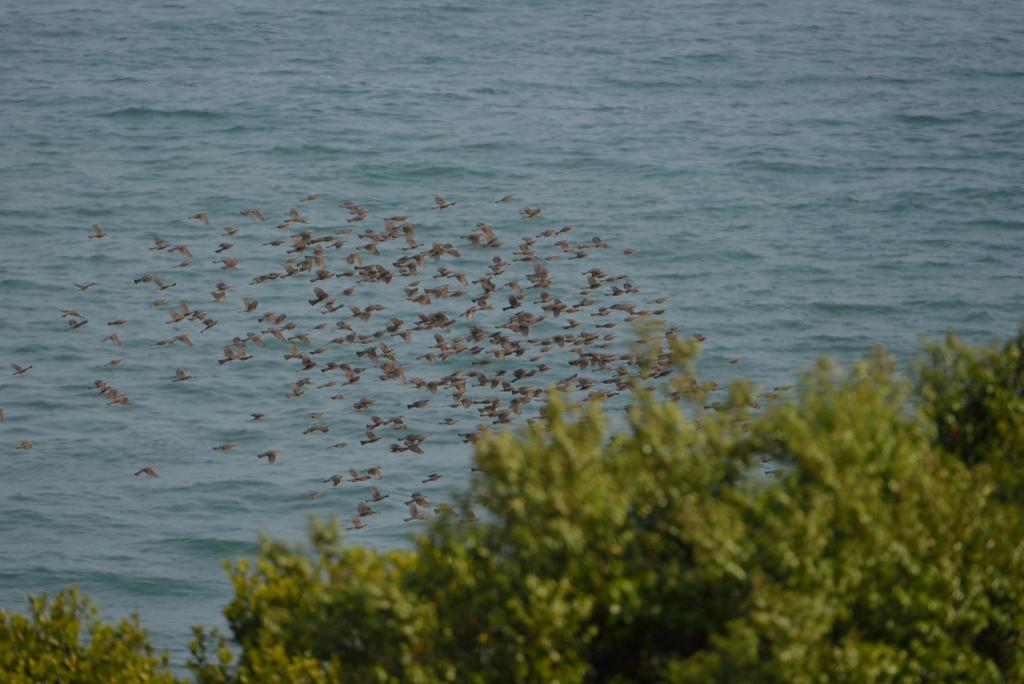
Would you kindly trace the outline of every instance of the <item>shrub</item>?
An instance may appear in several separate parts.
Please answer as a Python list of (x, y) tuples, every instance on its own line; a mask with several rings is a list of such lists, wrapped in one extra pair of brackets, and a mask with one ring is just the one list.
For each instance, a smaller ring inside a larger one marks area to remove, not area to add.
[(168, 657), (166, 653), (157, 654), (149, 643), (147, 633), (139, 626), (137, 616), (109, 625), (100, 621), (97, 609), (75, 588), (57, 593), (51, 600), (44, 594), (29, 599), (29, 610), (27, 616), (0, 610), (0, 680), (8, 684), (38, 684), (44, 682), (66, 682), (80, 684), (99, 684), (138, 683), (171, 684), (177, 681), (167, 669)]
[[(974, 349), (953, 338), (928, 346), (915, 383), (898, 375), (892, 360), (880, 352), (844, 371), (823, 361), (803, 376), (797, 394), (758, 411), (751, 386), (738, 382), (725, 401), (705, 405), (707, 389), (688, 372), (693, 349), (669, 339), (681, 370), (667, 391), (685, 405), (637, 388), (624, 430), (608, 435), (608, 418), (598, 404), (572, 406), (553, 394), (543, 420), (515, 433), (494, 434), (478, 444), (474, 463), (483, 471), (452, 513), (435, 515), (406, 552), (345, 546), (337, 524), (311, 523), (311, 551), (264, 539), (258, 557), (228, 565), (235, 596), (225, 610), (232, 638), (197, 628), (190, 668), (198, 682), (469, 682), (764, 681), (769, 682), (1024, 681), (1024, 512), (1023, 508), (1021, 335), (1004, 346)], [(50, 657), (59, 668), (62, 651), (38, 637), (20, 657)], [(10, 651), (12, 618), (6, 616), (0, 646)], [(125, 651), (151, 657), (143, 639)], [(765, 462), (775, 470), (776, 480), (757, 473)]]

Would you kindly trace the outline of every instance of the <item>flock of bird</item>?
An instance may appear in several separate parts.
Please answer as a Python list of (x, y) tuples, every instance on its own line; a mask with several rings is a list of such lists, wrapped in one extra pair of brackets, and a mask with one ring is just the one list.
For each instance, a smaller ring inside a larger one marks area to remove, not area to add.
[[(510, 208), (511, 194), (496, 201), (505, 213), (503, 228), (458, 216), (457, 203), (437, 196), (430, 212), (446, 212), (443, 219), (467, 226), (453, 242), (426, 236), (427, 230), (452, 238), (452, 231), (414, 223), (408, 215), (395, 214), (372, 221), (370, 211), (350, 201), (328, 210), (330, 225), (321, 226), (294, 207), (279, 221), (267, 221), (261, 209), (249, 208), (233, 215), (242, 227), (214, 227), (210, 214), (202, 210), (188, 217), (199, 240), (218, 242), (208, 257), (228, 276), (210, 286), (210, 300), (186, 302), (172, 296), (177, 283), (165, 273), (187, 274), (196, 257), (189, 245), (151, 236), (150, 272), (138, 274), (133, 285), (155, 289), (149, 315), (166, 317), (167, 337), (130, 342), (165, 348), (169, 380), (178, 383), (202, 382), (202, 375), (172, 362), (175, 347), (218, 347), (217, 367), (247, 363), (256, 357), (281, 360), (289, 381), (281, 390), (286, 401), (305, 397), (317, 403), (301, 436), (332, 433), (325, 406), (343, 406), (347, 416), (366, 416), (357, 447), (341, 440), (326, 447), (349, 455), (347, 467), (314, 478), (325, 487), (305, 495), (316, 500), (340, 485), (365, 487), (349, 529), (361, 529), (389, 494), (382, 493), (387, 465), (380, 466), (380, 445), (397, 458), (412, 455), (429, 461), (430, 439), (438, 430), (453, 431), (470, 444), (487, 430), (540, 416), (550, 387), (604, 400), (628, 391), (638, 377), (657, 378), (672, 373), (671, 355), (665, 350), (652, 361), (617, 338), (615, 327), (664, 315), (665, 298), (644, 299), (628, 274), (612, 274), (592, 264), (599, 252), (605, 265), (635, 253), (633, 249), (616, 250), (598, 236), (581, 237), (573, 225), (546, 226), (540, 207)], [(474, 519), (472, 511), (432, 502), (420, 491), (399, 498), (408, 508), (407, 522), (422, 520), (431, 513)], [(285, 282), (305, 282), (303, 297), (273, 311), (260, 304), (261, 293)], [(112, 373), (92, 386), (113, 411), (132, 402), (117, 386)], [(97, 342), (119, 354), (128, 319), (107, 319)], [(400, 385), (405, 410), (386, 416), (380, 383)], [(285, 452), (269, 448), (253, 456), (279, 468), (291, 465)], [(246, 272), (245, 243), (260, 252), (251, 262), (278, 264), (269, 272)], [(91, 321), (73, 308), (60, 311), (70, 331), (80, 331)], [(220, 325), (225, 308), (233, 308), (247, 322), (242, 330)], [(117, 231), (94, 224), (84, 239), (101, 244)], [(444, 474), (424, 468), (415, 488), (440, 481)], [(237, 443), (228, 441), (204, 447), (222, 453), (233, 451)], [(31, 376), (34, 365), (11, 364), (15, 376)], [(155, 464), (139, 468), (133, 475), (158, 478)], [(95, 281), (72, 283), (86, 300)], [(271, 414), (252, 413), (248, 423), (266, 421)], [(312, 193), (302, 200), (307, 207), (321, 198)], [(29, 451), (33, 442), (24, 439), (16, 448)], [(432, 427), (423, 427), (426, 413), (433, 413)], [(124, 360), (116, 357), (106, 365), (112, 369)]]

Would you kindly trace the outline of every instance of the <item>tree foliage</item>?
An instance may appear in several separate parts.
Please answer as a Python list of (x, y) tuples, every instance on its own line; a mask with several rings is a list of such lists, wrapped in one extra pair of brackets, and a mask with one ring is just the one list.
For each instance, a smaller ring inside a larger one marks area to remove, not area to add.
[(52, 599), (43, 594), (29, 599), (29, 611), (25, 616), (0, 610), (0, 680), (8, 684), (38, 684), (42, 682), (71, 682), (83, 684), (133, 684), (137, 683), (170, 684), (176, 681), (167, 668), (168, 656), (154, 651), (136, 617), (110, 625), (100, 621), (96, 607), (75, 588), (57, 593)]
[[(822, 361), (804, 375), (795, 396), (758, 410), (750, 385), (733, 385), (726, 400), (705, 406), (705, 389), (688, 371), (694, 349), (670, 339), (681, 370), (670, 391), (687, 406), (638, 389), (624, 429), (609, 435), (609, 418), (597, 403), (574, 407), (553, 395), (544, 420), (518, 433), (498, 433), (479, 443), (474, 459), (481, 473), (454, 512), (434, 516), (408, 551), (378, 551), (345, 544), (337, 525), (312, 522), (310, 550), (264, 539), (258, 558), (228, 565), (235, 595), (225, 610), (231, 637), (197, 628), (190, 668), (197, 682), (464, 682), (765, 681), (769, 682), (1024, 681), (1024, 467), (1023, 333), (1005, 345), (974, 349), (953, 337), (929, 344), (914, 379), (903, 378), (880, 351), (846, 371)], [(0, 625), (0, 674), (24, 672), (33, 658), (61, 668), (67, 642), (83, 647), (75, 630), (55, 639), (36, 613), (33, 621), (5, 614)], [(122, 623), (127, 642), (117, 653), (127, 667), (162, 666), (138, 632)], [(764, 480), (757, 467), (769, 462), (777, 477)]]

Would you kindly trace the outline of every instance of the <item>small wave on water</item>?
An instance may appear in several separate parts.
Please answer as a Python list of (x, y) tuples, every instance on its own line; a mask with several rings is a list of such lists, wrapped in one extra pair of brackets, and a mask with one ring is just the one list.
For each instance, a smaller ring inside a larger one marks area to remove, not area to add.
[(212, 537), (170, 537), (143, 542), (138, 545), (137, 551), (161, 553), (184, 551), (186, 555), (193, 554), (217, 559), (222, 558), (232, 558), (244, 555), (254, 555), (259, 547), (259, 543), (255, 540), (242, 541), (238, 540)]
[(120, 118), (133, 119), (158, 118), (205, 119), (220, 119), (226, 117), (227, 113), (197, 109), (177, 109), (169, 110), (139, 106), (134, 106), (101, 113), (98, 115), (105, 118)]
[(852, 315), (875, 314), (891, 315), (898, 313), (899, 307), (875, 303), (817, 301), (810, 304), (812, 308), (826, 313), (840, 315)]

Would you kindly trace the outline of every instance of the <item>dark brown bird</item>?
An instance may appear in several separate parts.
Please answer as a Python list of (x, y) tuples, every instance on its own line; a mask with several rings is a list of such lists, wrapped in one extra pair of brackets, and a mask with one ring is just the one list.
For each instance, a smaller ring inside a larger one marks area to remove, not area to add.
[(174, 381), (179, 382), (185, 381), (191, 379), (193, 376), (183, 369), (177, 369)]
[(76, 287), (79, 291), (83, 291), (83, 292), (87, 290), (98, 283), (92, 282), (83, 284), (77, 283), (73, 283), (74, 287)]
[(437, 473), (430, 473), (426, 479), (422, 480), (422, 483), (426, 483), (433, 482), (439, 480), (442, 476)]
[(245, 216), (252, 217), (262, 221), (265, 220), (263, 215), (261, 211), (257, 208), (250, 208), (240, 212), (240, 215)]
[(323, 481), (325, 483), (330, 482), (336, 487), (341, 484), (344, 478), (338, 474), (333, 474)]
[(314, 287), (315, 298), (308, 300), (311, 306), (315, 306), (329, 297), (328, 293), (322, 289), (318, 287)]
[(274, 464), (279, 456), (278, 451), (274, 450), (270, 450), (265, 452), (258, 455), (257, 458), (266, 458), (269, 464)]
[(92, 226), (92, 231), (88, 238), (91, 239), (99, 239), (104, 238), (106, 234), (99, 225), (94, 223)]
[(345, 529), (350, 530), (356, 530), (364, 528), (365, 524), (361, 517), (358, 515), (352, 518), (353, 525)]
[(410, 517), (402, 519), (405, 522), (416, 520), (424, 520), (427, 518), (419, 510), (415, 503), (410, 503), (409, 506)]
[(359, 501), (357, 504), (357, 512), (360, 516), (364, 517), (378, 513), (373, 509), (364, 501)]
[(446, 201), (442, 196), (435, 195), (434, 199), (435, 203), (437, 209), (445, 209), (455, 205), (455, 202), (450, 202)]
[(142, 468), (134, 473), (135, 477), (143, 474), (147, 475), (151, 479), (159, 477), (155, 469), (151, 466), (147, 466)]
[(35, 366), (30, 365), (26, 367), (21, 366), (17, 364), (12, 363), (11, 366), (14, 370), (14, 375), (22, 375), (26, 373)]
[(416, 492), (411, 495), (411, 499), (405, 502), (406, 505), (415, 504), (422, 507), (426, 508), (430, 508), (431, 506), (427, 499), (420, 493)]
[(214, 447), (213, 446), (213, 450), (221, 451), (226, 452), (231, 450), (235, 448), (236, 444), (232, 442), (227, 442)]
[(190, 219), (197, 220), (201, 222), (205, 225), (209, 225), (209, 218), (207, 212), (201, 211), (191, 216)]
[(385, 494), (383, 496), (377, 487), (371, 487), (371, 498), (367, 501), (379, 502), (386, 498), (387, 498), (391, 495)]
[(351, 478), (347, 481), (352, 482), (358, 482), (368, 480), (370, 479), (370, 475), (361, 475), (354, 469), (348, 469), (351, 476)]

